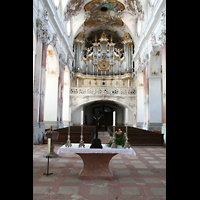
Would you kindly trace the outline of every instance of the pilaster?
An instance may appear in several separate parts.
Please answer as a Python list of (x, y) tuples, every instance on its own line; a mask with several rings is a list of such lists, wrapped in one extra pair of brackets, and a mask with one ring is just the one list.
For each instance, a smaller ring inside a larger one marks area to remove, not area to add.
[(36, 22), (37, 34), (36, 55), (34, 79), (33, 103), (33, 143), (35, 144), (42, 143), (42, 132), (45, 132), (44, 117), (44, 105), (45, 77), (46, 57), (47, 52), (47, 48), (48, 42), (50, 38), (47, 27), (48, 23), (48, 14), (46, 9), (44, 9), (37, 19)]
[(143, 76), (144, 68), (141, 64), (141, 61), (140, 56), (137, 60), (137, 68), (136, 72), (137, 82), (136, 80), (137, 88), (137, 127), (139, 128), (143, 128), (144, 122), (144, 108), (145, 110), (144, 105), (144, 80)]
[(154, 34), (152, 34), (152, 42), (153, 48), (150, 57), (150, 61), (148, 73), (149, 81), (149, 120), (148, 129), (151, 130), (155, 129), (161, 131), (162, 123), (162, 112), (161, 85), (161, 47), (156, 43)]
[(36, 53), (37, 51), (35, 65), (34, 82), (33, 100), (33, 122), (39, 122), (39, 110), (40, 94), (40, 83), (41, 69), (41, 65), (42, 49), (42, 40), (37, 36)]

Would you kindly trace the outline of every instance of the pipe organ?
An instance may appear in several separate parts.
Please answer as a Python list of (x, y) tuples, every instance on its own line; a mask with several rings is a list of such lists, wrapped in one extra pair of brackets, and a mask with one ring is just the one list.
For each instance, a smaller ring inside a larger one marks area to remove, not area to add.
[(94, 42), (90, 48), (85, 47), (85, 41), (84, 36), (82, 31), (75, 39), (75, 55), (74, 72), (83, 74), (88, 75), (99, 75), (97, 76), (103, 75), (107, 76), (112, 75), (122, 75), (126, 73), (132, 73), (133, 69), (132, 53), (133, 51), (133, 43), (132, 39), (128, 33), (124, 33), (124, 39), (122, 43), (125, 47), (122, 49), (116, 48), (113, 42), (113, 38), (111, 34), (110, 38), (108, 38), (107, 34), (103, 31), (100, 38), (98, 43), (97, 34), (95, 36)]
[[(98, 40), (97, 35), (95, 35), (90, 45), (86, 45), (86, 40), (82, 31), (75, 39), (74, 42), (75, 57), (73, 66), (74, 78), (74, 86), (84, 86), (84, 80), (86, 79), (94, 79), (92, 80), (99, 79), (97, 80), (104, 79), (111, 80), (110, 86), (112, 87), (112, 80), (115, 79), (121, 80), (122, 84), (120, 85), (124, 85), (128, 88), (133, 77), (133, 62), (132, 58), (133, 50), (133, 42), (131, 36), (127, 33), (125, 33), (122, 41), (116, 41), (116, 43), (113, 40), (113, 35), (108, 36), (103, 29), (101, 36)], [(85, 79), (78, 82), (81, 83), (77, 85), (78, 79)], [(119, 46), (123, 46), (123, 48), (119, 48)], [(117, 44), (122, 43), (119, 45), (115, 45)], [(124, 81), (128, 83), (125, 84)]]

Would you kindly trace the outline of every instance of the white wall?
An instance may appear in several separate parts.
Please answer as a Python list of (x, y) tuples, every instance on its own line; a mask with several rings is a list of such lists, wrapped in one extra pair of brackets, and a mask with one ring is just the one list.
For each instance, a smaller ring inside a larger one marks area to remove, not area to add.
[(143, 86), (138, 86), (137, 89), (137, 122), (139, 122), (143, 123), (144, 121), (144, 90)]
[(161, 78), (149, 78), (149, 123), (162, 123), (162, 115), (161, 98)]
[(56, 49), (51, 45), (49, 45), (47, 49), (47, 61), (45, 79), (46, 79), (45, 84), (45, 90), (44, 109), (44, 122), (52, 121), (57, 122), (58, 102), (58, 87), (59, 67), (58, 57)]
[(57, 112), (58, 90), (58, 76), (56, 75), (46, 75), (46, 87), (45, 98), (44, 115), (44, 121), (57, 121)]
[(69, 121), (69, 99), (70, 85), (70, 81), (69, 70), (68, 66), (65, 66), (64, 77), (64, 83), (63, 98), (63, 122)]
[(81, 125), (81, 106), (77, 108), (74, 112), (72, 110), (72, 114), (71, 119), (73, 123), (73, 125)]

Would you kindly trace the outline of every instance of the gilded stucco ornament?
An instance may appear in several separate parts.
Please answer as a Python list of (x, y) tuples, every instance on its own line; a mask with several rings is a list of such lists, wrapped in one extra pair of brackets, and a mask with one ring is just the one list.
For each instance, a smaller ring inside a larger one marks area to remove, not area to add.
[(46, 46), (48, 46), (48, 42), (50, 39), (50, 35), (48, 29), (48, 13), (46, 9), (44, 9), (41, 14), (40, 10), (37, 12), (39, 12), (39, 16), (36, 20), (37, 34), (40, 38), (41, 40), (42, 38), (42, 42), (45, 43)]

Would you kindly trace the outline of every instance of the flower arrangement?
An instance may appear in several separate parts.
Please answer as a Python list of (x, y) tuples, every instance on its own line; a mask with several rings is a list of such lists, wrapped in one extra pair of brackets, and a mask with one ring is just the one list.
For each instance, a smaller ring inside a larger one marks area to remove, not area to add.
[[(124, 147), (126, 141), (126, 137), (128, 141), (128, 139), (125, 132), (121, 131), (121, 129), (118, 129), (118, 131), (115, 131), (114, 135), (115, 133), (115, 144), (118, 145), (122, 145), (120, 146)], [(110, 141), (107, 143), (106, 143), (108, 147), (111, 147), (113, 139), (113, 137), (110, 137)]]

